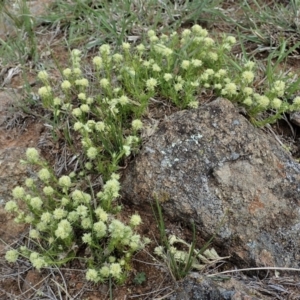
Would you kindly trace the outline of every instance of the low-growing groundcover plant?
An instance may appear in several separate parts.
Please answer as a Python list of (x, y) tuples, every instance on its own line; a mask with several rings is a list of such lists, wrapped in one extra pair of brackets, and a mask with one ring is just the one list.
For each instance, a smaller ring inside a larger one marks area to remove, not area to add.
[[(29, 148), (26, 153), (26, 159), (22, 162), (39, 168), (37, 176), (26, 179), (24, 185), (15, 187), (12, 193), (14, 199), (6, 203), (6, 210), (16, 214), (15, 221), (30, 224), (29, 237), (33, 243), (31, 248), (24, 246), (10, 250), (6, 254), (7, 261), (14, 262), (21, 256), (27, 258), (37, 270), (54, 265), (60, 266), (76, 258), (86, 261), (86, 279), (95, 282), (102, 282), (111, 278), (122, 284), (126, 278), (130, 267), (132, 254), (143, 248), (150, 241), (137, 234), (135, 230), (142, 220), (138, 214), (132, 215), (127, 225), (122, 220), (122, 207), (117, 204), (120, 190), (120, 177), (117, 173), (120, 165), (130, 154), (136, 152), (140, 145), (139, 133), (143, 127), (142, 116), (147, 110), (149, 102), (156, 99), (172, 102), (181, 109), (199, 107), (198, 96), (207, 91), (213, 91), (216, 96), (222, 96), (245, 107), (252, 121), (259, 125), (275, 121), (285, 112), (300, 109), (300, 97), (296, 97), (291, 104), (288, 101), (294, 93), (298, 78), (290, 76), (274, 75), (272, 81), (266, 79), (262, 86), (255, 88), (255, 63), (251, 61), (234, 61), (229, 52), (236, 41), (233, 36), (223, 36), (219, 43), (209, 36), (207, 30), (196, 24), (190, 29), (185, 29), (180, 33), (174, 32), (169, 35), (158, 35), (152, 30), (148, 31), (148, 36), (145, 42), (134, 45), (124, 42), (118, 51), (114, 51), (107, 43), (99, 47), (99, 54), (92, 59), (93, 71), (91, 75), (85, 72), (82, 63), (82, 52), (76, 49), (71, 52), (70, 67), (62, 70), (62, 79), (58, 87), (46, 71), (40, 71), (38, 77), (43, 85), (38, 91), (44, 108), (52, 112), (52, 122), (54, 129), (60, 130), (68, 125), (68, 139), (71, 144), (79, 137), (81, 145), (80, 169), (58, 177), (52, 169), (39, 155), (37, 149)], [(100, 190), (94, 189), (92, 179), (95, 174), (101, 176), (103, 183)], [(86, 257), (77, 257), (77, 249), (86, 248)], [(25, 209), (17, 202), (24, 202), (27, 208)], [(183, 241), (173, 240), (170, 244)]]

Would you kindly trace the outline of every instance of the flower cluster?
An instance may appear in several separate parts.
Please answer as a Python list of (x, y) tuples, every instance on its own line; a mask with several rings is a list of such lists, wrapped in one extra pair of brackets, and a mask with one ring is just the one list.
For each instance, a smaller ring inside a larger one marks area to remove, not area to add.
[[(78, 177), (74, 172), (57, 178), (54, 173), (40, 157), (35, 149), (29, 148), (26, 153), (27, 159), (24, 163), (40, 166), (36, 179), (29, 178), (25, 179), (25, 187), (17, 186), (12, 190), (13, 200), (6, 203), (5, 209), (16, 215), (15, 222), (30, 224), (29, 238), (42, 248), (30, 250), (22, 246), (18, 249), (8, 250), (5, 256), (6, 260), (11, 263), (15, 263), (20, 255), (27, 258), (35, 268), (39, 270), (53, 265), (65, 263), (75, 257), (75, 249), (86, 243), (92, 256), (87, 259), (94, 262), (94, 268), (87, 269), (86, 279), (95, 282), (104, 281), (112, 277), (118, 282), (123, 282), (126, 278), (126, 266), (135, 251), (142, 249), (147, 241), (133, 231), (143, 222), (138, 214), (134, 214), (127, 225), (120, 221), (115, 215), (116, 208), (114, 202), (119, 196), (120, 188), (119, 175), (113, 172), (110, 177), (105, 183), (101, 191), (97, 193), (97, 199), (93, 199), (93, 194), (78, 188), (74, 181)], [(16, 201), (24, 201), (27, 205), (27, 210), (22, 210)], [(99, 254), (99, 246), (103, 249), (107, 256), (104, 256), (102, 250)], [(121, 250), (124, 255), (119, 255)], [(93, 206), (98, 203), (97, 207)]]

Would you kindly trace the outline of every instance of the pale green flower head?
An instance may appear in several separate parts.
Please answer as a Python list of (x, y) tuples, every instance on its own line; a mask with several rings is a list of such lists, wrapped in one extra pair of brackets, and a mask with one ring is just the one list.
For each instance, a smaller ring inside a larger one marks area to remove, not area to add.
[(133, 216), (132, 214), (129, 224), (134, 227), (135, 227), (141, 224), (142, 221), (140, 215), (136, 214), (134, 214)]
[(173, 75), (169, 73), (165, 73), (164, 76), (164, 80), (168, 82), (169, 81), (173, 78)]
[(91, 233), (84, 233), (82, 237), (82, 241), (87, 244), (90, 245), (92, 244), (92, 237)]
[(149, 91), (154, 91), (154, 90), (157, 85), (158, 84), (156, 79), (152, 78), (148, 79), (146, 82), (146, 86)]
[(223, 69), (219, 69), (215, 74), (214, 76), (217, 78), (219, 78), (223, 77), (227, 75), (227, 70)]
[(206, 73), (209, 77), (215, 74), (214, 70), (209, 68), (210, 69), (206, 69), (204, 72), (205, 75)]
[(71, 52), (71, 55), (77, 57), (75, 56), (80, 56), (81, 55), (81, 51), (77, 49), (73, 49)]
[(50, 196), (53, 195), (54, 191), (54, 189), (50, 186), (45, 186), (43, 189), (43, 191), (46, 196)]
[(203, 29), (200, 25), (196, 24), (192, 26), (191, 30), (194, 34), (199, 35), (197, 34), (201, 34), (201, 32)]
[(159, 64), (154, 63), (152, 66), (152, 70), (155, 72), (160, 72), (161, 70), (161, 68), (157, 65)]
[(276, 93), (278, 97), (282, 97), (284, 95), (285, 89), (285, 82), (280, 80), (278, 80), (274, 82), (274, 86), (273, 89)]
[[(123, 61), (123, 55), (122, 55), (118, 53), (117, 53), (113, 55), (112, 58), (114, 62), (119, 63)], [(129, 48), (127, 49), (130, 49), (130, 45), (129, 43)]]
[(246, 83), (248, 83), (248, 84), (253, 82), (254, 78), (254, 73), (251, 71), (244, 71), (241, 76), (243, 81)]
[(191, 34), (191, 30), (189, 29), (184, 29), (181, 34), (184, 38), (185, 36), (185, 38), (190, 36)]
[(80, 76), (82, 73), (81, 69), (78, 67), (80, 66), (76, 67), (73, 69), (73, 74), (76, 76)]
[(225, 40), (225, 41), (231, 45), (234, 45), (236, 42), (236, 38), (232, 36), (227, 36)]
[(260, 96), (258, 99), (257, 97), (257, 101), (258, 105), (262, 107), (263, 108), (267, 108), (270, 103), (270, 101), (268, 97), (264, 95)]
[(129, 156), (131, 153), (131, 151), (130, 146), (126, 145), (123, 145), (123, 149), (125, 153), (125, 156)]
[(98, 274), (97, 270), (93, 269), (88, 269), (86, 273), (86, 280), (91, 281), (97, 283), (100, 279), (99, 275)]
[(98, 121), (97, 123), (96, 121), (95, 127), (96, 131), (101, 132), (105, 131), (105, 129), (106, 127), (104, 122), (102, 121)]
[(54, 219), (59, 220), (60, 220), (67, 216), (68, 212), (65, 210), (61, 208), (57, 208), (53, 211), (53, 215)]
[(143, 61), (142, 65), (146, 67), (146, 68), (150, 67), (151, 64), (150, 61), (146, 61), (148, 60), (144, 61)]
[(115, 239), (122, 239), (124, 236), (125, 225), (120, 221), (116, 219), (112, 220), (112, 221), (109, 226), (109, 232), (111, 233), (111, 237)]
[(99, 51), (102, 55), (109, 55), (110, 53), (110, 46), (108, 44), (104, 44), (100, 46)]
[(164, 248), (161, 246), (159, 246), (154, 249), (154, 253), (159, 256), (162, 257), (164, 256)]
[(194, 80), (196, 81), (192, 81), (191, 80), (190, 85), (194, 87), (198, 87), (200, 84), (199, 80)]
[(34, 180), (31, 178), (26, 178), (25, 183), (25, 185), (29, 188), (33, 187), (34, 185)]
[(61, 187), (69, 189), (67, 188), (70, 188), (72, 186), (72, 182), (70, 177), (66, 175), (61, 176), (58, 180), (58, 183)]
[(191, 62), (187, 60), (183, 60), (181, 64), (181, 67), (185, 70), (187, 70), (189, 68), (191, 63), (189, 63)]
[(252, 70), (254, 68), (255, 64), (253, 61), (247, 61), (244, 65), (245, 68), (249, 70)]
[(68, 80), (64, 80), (61, 85), (61, 88), (64, 90), (69, 90), (71, 88), (71, 84)]
[(94, 120), (88, 120), (86, 124), (89, 128), (93, 129), (95, 127), (96, 123)]
[(178, 92), (182, 90), (183, 88), (183, 84), (181, 83), (176, 83), (174, 86), (174, 90)]
[(228, 96), (236, 95), (237, 93), (237, 87), (235, 83), (231, 82), (227, 83), (221, 93), (223, 94), (221, 95), (230, 95)]
[(109, 256), (108, 258), (108, 262), (111, 263), (117, 262), (116, 261), (116, 257), (114, 256)]
[(90, 109), (89, 105), (85, 104), (83, 104), (80, 106), (80, 110), (85, 113), (87, 113), (91, 110)]
[(49, 78), (49, 76), (47, 72), (43, 70), (44, 71), (40, 71), (37, 76), (40, 80), (44, 82), (48, 80)]
[(127, 104), (128, 104), (130, 100), (129, 99), (126, 95), (122, 95), (120, 98), (119, 96), (118, 103), (121, 103), (119, 104), (123, 106)]
[(300, 107), (300, 97), (298, 96), (294, 98), (293, 102), (294, 106), (298, 107), (296, 108)]
[(142, 129), (143, 125), (142, 121), (138, 119), (134, 119), (136, 120), (133, 120), (131, 124), (132, 124), (133, 131), (134, 130), (138, 130)]
[(88, 208), (84, 205), (79, 205), (76, 209), (76, 213), (83, 218), (87, 217), (88, 213)]
[(89, 105), (94, 103), (94, 98), (90, 97), (89, 97), (86, 99), (86, 103)]
[(70, 202), (70, 200), (68, 198), (64, 197), (62, 198), (61, 199), (61, 205), (64, 206), (68, 205)]
[(106, 278), (108, 278), (110, 275), (110, 268), (106, 265), (104, 265), (100, 270), (99, 272), (101, 276), (101, 277)]
[(181, 262), (186, 262), (188, 254), (184, 251), (176, 250), (178, 251), (175, 251), (174, 255), (174, 259)]
[(72, 211), (70, 212), (69, 213), (67, 218), (70, 222), (74, 222), (78, 221), (79, 217), (80, 217), (78, 213), (76, 212), (78, 211)]
[(278, 99), (279, 98), (274, 98), (271, 102), (271, 106), (276, 109), (279, 109), (280, 108), (282, 104), (282, 100)]
[(41, 98), (46, 98), (52, 96), (52, 90), (50, 86), (44, 86), (40, 88), (39, 87), (38, 93)]
[(209, 58), (213, 61), (217, 61), (219, 57), (217, 53), (214, 52), (210, 52), (206, 55), (208, 55), (208, 59)]
[(115, 198), (119, 196), (119, 192), (121, 187), (120, 188), (120, 183), (117, 179), (113, 178), (112, 178), (108, 180), (107, 181), (103, 187), (104, 194), (107, 194)]
[(159, 40), (159, 38), (155, 35), (149, 37), (149, 41), (152, 43), (158, 42)]
[(25, 223), (30, 224), (35, 220), (33, 219), (35, 219), (33, 215), (26, 215), (25, 220), (24, 218)]
[(40, 197), (33, 197), (32, 199), (31, 197), (30, 204), (34, 210), (35, 209), (40, 210), (42, 206), (43, 203)]
[(108, 219), (108, 213), (103, 210), (104, 209), (100, 207), (96, 207), (98, 208), (95, 211), (95, 213), (97, 217), (100, 221), (106, 222)]
[(192, 108), (193, 109), (197, 109), (199, 107), (199, 103), (196, 99), (196, 101), (191, 101), (188, 103), (188, 107)]
[(86, 94), (84, 93), (79, 93), (78, 95), (78, 99), (82, 100), (86, 100)]
[(53, 99), (53, 105), (56, 106), (60, 106), (62, 104), (62, 100), (60, 98), (56, 97)]
[(93, 224), (93, 230), (95, 231), (96, 235), (98, 238), (102, 238), (102, 237), (106, 236), (107, 232), (107, 227), (105, 223), (101, 221), (99, 221)]
[(111, 264), (110, 265), (110, 274), (113, 278), (118, 279), (121, 277), (122, 273), (122, 269), (119, 263), (113, 263)]
[(136, 136), (130, 136), (132, 135), (126, 137), (126, 139), (125, 144), (129, 146), (131, 146), (133, 144), (138, 143), (140, 139)]
[(110, 84), (108, 79), (104, 78), (103, 77), (100, 81), (100, 86), (104, 88), (108, 88), (108, 87)]
[(87, 217), (88, 218), (83, 218), (81, 222), (81, 225), (83, 229), (87, 229), (92, 228), (93, 225), (91, 219)]
[(214, 45), (215, 43), (215, 42), (212, 38), (208, 37), (205, 37), (204, 39), (204, 43), (206, 47), (210, 47)]
[(97, 148), (93, 147), (90, 147), (87, 151), (87, 155), (89, 159), (93, 160), (97, 157), (98, 153), (98, 152)]
[(72, 115), (76, 117), (78, 117), (82, 116), (82, 110), (80, 108), (76, 108), (72, 110)]
[(222, 89), (222, 85), (219, 83), (215, 84), (214, 83), (214, 88), (218, 90), (221, 90)]
[(90, 85), (88, 80), (86, 78), (83, 78), (75, 80), (75, 84), (80, 86), (87, 87)]
[(97, 68), (101, 68), (103, 64), (103, 61), (101, 57), (99, 56), (95, 56), (93, 59), (93, 63)]
[(34, 267), (38, 270), (39, 270), (44, 267), (47, 267), (48, 265), (43, 257), (41, 257), (31, 258), (31, 254), (30, 256), (30, 260), (33, 266)]
[(63, 70), (63, 76), (67, 78), (71, 76), (72, 74), (72, 72), (70, 68), (67, 68)]
[(90, 162), (86, 162), (84, 166), (85, 166), (85, 169), (90, 170), (92, 170), (93, 166), (94, 165)]
[(5, 255), (5, 259), (10, 263), (15, 263), (17, 261), (19, 254), (17, 250), (8, 250)]
[(141, 53), (143, 53), (145, 50), (146, 49), (144, 45), (142, 44), (140, 44), (136, 46), (136, 49)]
[(38, 173), (38, 177), (44, 182), (48, 182), (51, 177), (51, 174), (48, 169), (45, 168), (41, 169)]
[(232, 49), (232, 45), (229, 43), (223, 43), (222, 46), (223, 49), (229, 51)]
[(253, 89), (249, 87), (246, 87), (243, 89), (243, 93), (248, 96), (249, 96), (253, 94)]
[(129, 43), (127, 42), (123, 42), (122, 44), (122, 48), (126, 51), (128, 51), (131, 47)]
[(25, 213), (21, 211), (22, 212), (19, 212), (18, 216), (13, 220), (17, 223), (23, 223), (25, 220), (24, 221), (25, 217)]
[(38, 231), (34, 229), (33, 229), (29, 231), (29, 237), (35, 239), (39, 239), (40, 238), (40, 234), (39, 231)]
[(40, 222), (36, 224), (36, 229), (40, 231), (47, 231), (49, 229), (49, 225), (47, 223), (43, 222)]
[(243, 102), (246, 106), (252, 106), (253, 102), (251, 97), (246, 97)]
[(26, 151), (26, 157), (29, 163), (35, 163), (39, 161), (39, 155), (38, 151), (34, 148), (28, 148)]
[(12, 200), (11, 200), (7, 202), (5, 206), (5, 210), (9, 212), (17, 212), (18, 210), (18, 206), (16, 202)]
[(69, 238), (72, 232), (72, 227), (69, 221), (64, 219), (65, 220), (61, 220), (58, 225), (56, 230), (55, 231), (55, 236), (58, 238), (64, 239)]
[(13, 189), (12, 194), (14, 199), (21, 199), (25, 196), (25, 192), (24, 188), (20, 186), (17, 186)]
[(43, 212), (45, 213), (42, 213), (41, 217), (41, 221), (47, 224), (51, 222), (53, 218), (52, 214), (48, 212)]
[(203, 62), (201, 60), (197, 59), (192, 59), (191, 62), (192, 66), (197, 67), (198, 67), (202, 66)]
[(147, 33), (147, 34), (149, 38), (153, 36), (156, 36), (156, 34), (154, 30), (149, 30)]
[(76, 122), (73, 127), (74, 131), (78, 131), (82, 129), (84, 127), (83, 123), (79, 122)]

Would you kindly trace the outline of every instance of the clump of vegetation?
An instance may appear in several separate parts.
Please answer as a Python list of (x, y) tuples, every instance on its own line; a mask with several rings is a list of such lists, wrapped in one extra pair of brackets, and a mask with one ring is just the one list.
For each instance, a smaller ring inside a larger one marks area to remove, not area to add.
[[(57, 178), (47, 163), (41, 159), (36, 149), (28, 148), (24, 163), (40, 167), (36, 177), (27, 178), (24, 187), (20, 186), (13, 189), (13, 199), (6, 204), (6, 210), (17, 214), (15, 221), (30, 224), (29, 238), (35, 243), (32, 249), (23, 246), (16, 250), (9, 250), (6, 254), (6, 259), (10, 262), (15, 262), (19, 255), (28, 258), (34, 267), (39, 269), (54, 265), (62, 265), (75, 258), (85, 260), (87, 267), (86, 279), (95, 282), (104, 281), (110, 278), (123, 283), (130, 268), (130, 260), (134, 252), (143, 248), (149, 240), (143, 238), (134, 231), (141, 222), (140, 215), (133, 215), (127, 225), (120, 220), (121, 207), (117, 205), (116, 200), (119, 196), (120, 184), (117, 172), (122, 161), (133, 152), (138, 150), (140, 143), (139, 133), (143, 126), (141, 118), (147, 109), (151, 99), (159, 98), (165, 101), (170, 101), (180, 108), (197, 108), (199, 104), (197, 96), (204, 92), (209, 91), (245, 106), (253, 122), (260, 125), (275, 121), (285, 112), (300, 109), (300, 97), (296, 97), (292, 103), (287, 102), (294, 92), (294, 87), (298, 79), (294, 77), (273, 77), (274, 81), (265, 81), (259, 91), (252, 86), (255, 79), (255, 63), (251, 61), (234, 62), (229, 53), (236, 40), (231, 36), (224, 36), (220, 43), (209, 37), (207, 30), (196, 24), (190, 29), (184, 29), (181, 34), (174, 32), (170, 35), (158, 35), (152, 30), (148, 31), (148, 41), (134, 46), (124, 42), (118, 52), (114, 53), (108, 43), (99, 47), (99, 54), (92, 59), (94, 72), (88, 79), (81, 64), (81, 52), (76, 49), (71, 52), (71, 66), (62, 71), (62, 80), (58, 90), (46, 71), (42, 71), (37, 75), (43, 85), (38, 91), (44, 107), (52, 112), (54, 127), (69, 123), (68, 138), (71, 144), (79, 136), (83, 154), (81, 170)], [(91, 177), (96, 174), (101, 175), (103, 182), (100, 191), (94, 190)], [(174, 259), (184, 263), (186, 254), (170, 248), (174, 253)], [(188, 255), (188, 266), (185, 273), (193, 266), (194, 244)], [(86, 247), (86, 253), (90, 253), (86, 259), (76, 256), (80, 247)], [(26, 211), (16, 202), (21, 201), (27, 205)], [(169, 243), (182, 242), (172, 237)], [(162, 255), (161, 249), (157, 248), (157, 254)]]
[[(73, 173), (57, 178), (51, 169), (40, 157), (36, 149), (29, 147), (26, 153), (27, 160), (22, 163), (40, 166), (37, 178), (26, 178), (25, 187), (18, 186), (14, 188), (12, 193), (14, 199), (6, 203), (6, 210), (17, 214), (15, 221), (30, 224), (29, 238), (33, 241), (35, 245), (32, 250), (22, 245), (18, 250), (9, 250), (6, 254), (7, 261), (15, 262), (19, 255), (27, 258), (38, 271), (42, 268), (55, 265), (60, 266), (75, 258), (84, 259), (76, 256), (78, 248), (86, 247), (85, 252), (90, 254), (86, 260), (87, 268), (86, 279), (96, 282), (104, 281), (111, 277), (118, 282), (123, 282), (126, 277), (126, 273), (130, 268), (130, 260), (134, 252), (143, 248), (147, 240), (141, 238), (135, 231), (136, 227), (142, 222), (138, 214), (131, 215), (128, 226), (118, 219), (116, 213), (120, 211), (120, 207), (114, 204), (115, 199), (119, 196), (120, 184), (118, 175), (113, 172), (104, 185), (102, 191), (94, 195), (92, 189), (90, 194), (76, 187), (82, 176), (86, 176), (85, 172), (79, 175)], [(27, 205), (26, 212), (17, 205), (16, 200), (20, 200)]]

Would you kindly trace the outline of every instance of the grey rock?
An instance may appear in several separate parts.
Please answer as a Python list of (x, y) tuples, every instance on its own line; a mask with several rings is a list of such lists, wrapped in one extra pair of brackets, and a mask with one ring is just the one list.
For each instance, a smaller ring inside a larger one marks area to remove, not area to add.
[(267, 266), (288, 267), (299, 267), (300, 251), (300, 209), (299, 205), (300, 177), (300, 166), (278, 144), (259, 129), (252, 126), (245, 117), (239, 114), (232, 103), (222, 98), (218, 99), (196, 110), (182, 111), (174, 114), (161, 123), (157, 131), (145, 144), (141, 152), (127, 171), (123, 183), (123, 195), (137, 205), (145, 205), (157, 198), (161, 203), (167, 216), (174, 220), (180, 220), (186, 223), (194, 220), (199, 235), (208, 239), (217, 231), (215, 243), (223, 248), (225, 255), (231, 255), (232, 262), (241, 267)]
[(209, 278), (199, 275), (194, 276), (189, 276), (181, 281), (177, 282), (177, 287), (174, 294), (170, 298), (170, 300), (257, 300), (262, 299), (266, 300), (271, 298), (263, 296), (258, 292), (252, 289), (251, 289), (241, 282), (234, 279), (230, 279), (225, 282), (219, 281), (215, 281)]

